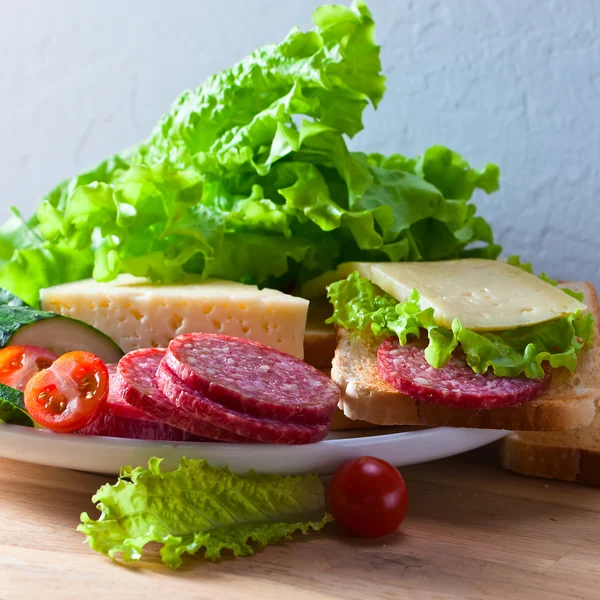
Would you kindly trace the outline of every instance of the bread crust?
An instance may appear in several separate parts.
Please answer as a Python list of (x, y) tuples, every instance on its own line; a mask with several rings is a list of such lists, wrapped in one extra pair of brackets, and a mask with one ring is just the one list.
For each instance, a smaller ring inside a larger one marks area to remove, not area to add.
[(326, 324), (325, 321), (332, 313), (332, 306), (324, 298), (310, 301), (304, 339), (304, 361), (317, 368), (331, 368), (332, 362), (335, 352), (337, 344), (337, 340), (335, 328), (332, 324)]
[(574, 432), (565, 432), (564, 439), (555, 439), (555, 434), (551, 433), (532, 434), (525, 432), (515, 432), (503, 440), (500, 447), (500, 458), (502, 466), (521, 475), (575, 482), (600, 487), (600, 442), (596, 442), (596, 447), (588, 447), (580, 441), (582, 430), (593, 429), (596, 435), (600, 435), (600, 419), (596, 418), (591, 425)]
[[(347, 417), (384, 425), (403, 425), (444, 426), (532, 431), (555, 431), (576, 428), (590, 424), (596, 414), (596, 403), (600, 397), (600, 348), (597, 334), (593, 344), (581, 353), (576, 371), (573, 375), (565, 369), (556, 369), (549, 389), (540, 397), (516, 407), (510, 407), (488, 410), (465, 410), (421, 402), (402, 394), (383, 381), (377, 373), (377, 354), (378, 341), (372, 335), (352, 333), (340, 328), (338, 332), (338, 343), (333, 361), (331, 376), (343, 391), (340, 407)], [(591, 312), (598, 314), (600, 308), (596, 291), (590, 282), (569, 282), (565, 286), (584, 292), (586, 305)]]
[(332, 431), (343, 430), (366, 429), (371, 429), (377, 427), (382, 427), (381, 425), (377, 425), (360, 420), (349, 419), (343, 412), (343, 411), (338, 408), (333, 415), (330, 429)]

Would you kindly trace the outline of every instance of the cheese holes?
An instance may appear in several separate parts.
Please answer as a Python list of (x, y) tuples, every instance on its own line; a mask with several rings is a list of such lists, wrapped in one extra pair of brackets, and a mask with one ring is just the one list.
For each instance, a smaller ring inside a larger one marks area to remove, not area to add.
[(183, 319), (180, 314), (174, 313), (176, 314), (173, 314), (169, 321), (169, 327), (175, 332), (177, 332), (181, 327), (183, 323)]

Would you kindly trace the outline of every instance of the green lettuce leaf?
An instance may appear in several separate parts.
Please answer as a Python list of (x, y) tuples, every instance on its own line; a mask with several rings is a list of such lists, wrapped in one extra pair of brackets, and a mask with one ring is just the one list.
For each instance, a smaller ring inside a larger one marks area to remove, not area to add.
[(44, 240), (36, 226), (25, 221), (14, 208), (13, 215), (0, 229), (0, 284), (11, 294), (18, 297), (25, 303), (35, 307), (39, 306), (39, 289), (89, 277), (92, 273), (94, 258), (92, 249), (88, 244), (83, 247), (73, 247), (70, 240), (61, 240), (55, 243)]
[(347, 140), (363, 128), (363, 112), (370, 102), (376, 108), (386, 89), (371, 15), (363, 0), (358, 0), (350, 6), (324, 5), (313, 13), (314, 29), (304, 32), (294, 29), (282, 42), (257, 49), (239, 63), (207, 79), (198, 89), (182, 93), (143, 144), (112, 156), (96, 167), (60, 184), (43, 198), (33, 220), (13, 222), (0, 237), (0, 285), (36, 306), (40, 288), (90, 276), (105, 282), (124, 272), (159, 282), (175, 282), (190, 273), (291, 289), (347, 260), (439, 260), (466, 256), (497, 257), (500, 252), (488, 223), (477, 215), (471, 199), (476, 189), (490, 194), (498, 188), (499, 169), (493, 165), (474, 170), (460, 154), (439, 145), (428, 149), (420, 157), (369, 155), (348, 150)]
[(118, 483), (101, 487), (93, 498), (102, 513), (98, 520), (93, 520), (85, 513), (81, 515), (82, 524), (78, 527), (92, 548), (114, 559), (120, 554), (125, 562), (140, 560), (145, 545), (154, 542), (161, 544), (161, 559), (172, 568), (181, 565), (183, 553), (194, 554), (203, 548), (205, 559), (218, 560), (223, 550), (231, 550), (236, 557), (254, 554), (253, 546), (262, 547), (288, 537), (296, 531), (320, 530), (332, 518), (325, 511), (324, 488), (318, 477), (311, 475), (288, 477), (252, 473), (246, 477), (235, 476), (226, 468), (215, 468), (203, 460), (181, 459), (178, 470), (166, 472), (161, 469), (162, 459), (154, 458), (149, 461), (148, 469), (123, 467)]
[[(534, 274), (532, 263), (525, 263), (521, 261), (520, 256), (516, 255), (510, 255), (507, 260), (508, 264), (515, 266), (529, 273)], [(577, 292), (565, 287), (559, 288), (568, 295), (582, 302), (584, 300), (584, 296), (583, 292)], [(545, 272), (541, 272), (541, 274), (537, 276), (544, 281), (554, 286), (558, 286), (559, 282), (549, 277)]]
[(483, 170), (472, 169), (462, 156), (442, 146), (437, 145), (428, 149), (415, 164), (415, 172), (419, 173), (424, 179), (437, 187), (445, 197), (469, 199), (476, 189), (481, 189), (489, 194), (499, 189), (499, 170), (496, 165), (488, 164)]
[(175, 102), (170, 112), (161, 119), (150, 139), (139, 147), (137, 161), (149, 164), (168, 162), (177, 169), (196, 166), (204, 173), (219, 175), (233, 171), (255, 171), (265, 175), (270, 164), (292, 152), (287, 138), (295, 133), (294, 116), (304, 116), (351, 137), (363, 128), (362, 113), (370, 100), (376, 107), (384, 94), (385, 80), (381, 73), (379, 50), (374, 38), (374, 22), (365, 2), (358, 0), (351, 7), (328, 5), (318, 9), (313, 13), (314, 29), (305, 33), (295, 29), (279, 44), (272, 44), (256, 50), (233, 67), (211, 77), (194, 91), (185, 91)]
[(553, 368), (564, 367), (573, 372), (577, 366), (578, 354), (593, 337), (595, 320), (592, 314), (583, 314), (579, 311), (562, 318), (530, 326), (495, 332), (477, 332), (464, 328), (458, 319), (454, 320), (451, 331), (435, 324), (433, 308), (422, 309), (419, 304), (420, 298), (417, 290), (412, 290), (409, 299), (400, 303), (388, 294), (383, 293), (368, 280), (354, 272), (347, 279), (334, 283), (328, 287), (328, 295), (334, 310), (329, 322), (351, 330), (371, 331), (377, 337), (396, 335), (402, 345), (426, 332), (428, 336), (428, 344), (425, 351), (426, 360), (436, 369), (446, 365), (459, 345), (466, 355), (467, 362), (476, 373), (485, 373), (490, 367), (497, 376), (516, 377), (523, 374), (530, 378), (539, 378), (543, 376), (542, 362), (548, 361)]

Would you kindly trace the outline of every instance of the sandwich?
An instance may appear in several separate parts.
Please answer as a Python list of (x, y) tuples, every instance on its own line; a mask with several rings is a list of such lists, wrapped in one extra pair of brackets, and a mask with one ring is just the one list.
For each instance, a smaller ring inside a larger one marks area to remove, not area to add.
[(600, 350), (594, 336), (598, 298), (594, 287), (588, 282), (559, 285), (545, 276), (537, 277), (515, 259), (506, 262), (471, 258), (437, 262), (407, 263), (345, 263), (336, 270), (309, 283), (302, 292), (310, 298), (326, 288), (333, 314), (328, 320), (337, 327), (337, 345), (330, 375), (342, 390), (341, 410), (347, 418), (382, 425), (446, 426), (538, 431), (564, 430), (589, 425), (594, 418), (600, 393)]
[[(600, 487), (600, 412), (597, 412), (595, 418), (589, 425), (564, 431), (539, 432), (527, 431), (515, 431), (502, 440), (499, 448), (501, 463), (504, 468), (523, 475), (574, 482)], [(592, 303), (589, 309), (598, 317), (600, 309), (597, 303)], [(598, 322), (595, 329), (598, 335)]]
[(500, 460), (504, 468), (522, 475), (580, 483), (592, 486), (600, 487), (600, 412), (589, 425), (566, 431), (540, 432), (523, 431), (510, 433), (500, 444)]

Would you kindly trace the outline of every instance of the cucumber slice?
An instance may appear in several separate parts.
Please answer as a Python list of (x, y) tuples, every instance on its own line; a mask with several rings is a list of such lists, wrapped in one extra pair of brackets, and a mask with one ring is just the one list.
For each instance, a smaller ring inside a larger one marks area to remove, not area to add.
[(4, 384), (0, 384), (0, 422), (8, 423), (30, 427), (34, 427), (34, 422), (26, 411), (23, 399), (23, 393)]
[(93, 353), (106, 363), (117, 362), (123, 355), (122, 350), (107, 336), (93, 327), (83, 322), (50, 312), (37, 310), (22, 306), (6, 306), (0, 306), (0, 348), (10, 345), (31, 345), (47, 348), (59, 356), (70, 351), (79, 350)]
[(0, 288), (0, 306), (23, 307), (28, 307), (29, 305), (19, 298), (4, 288)]

